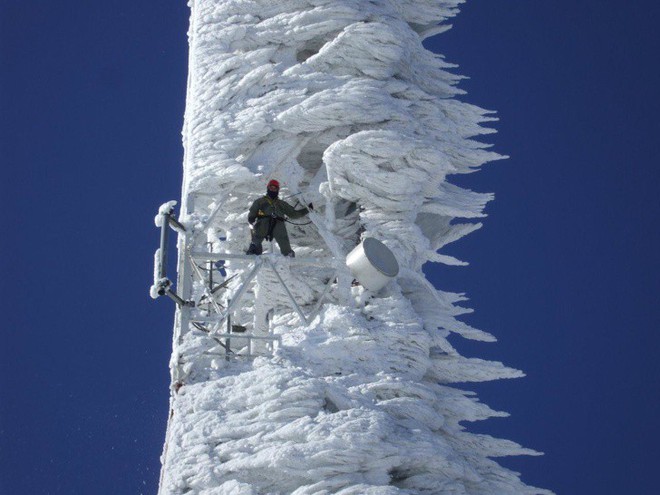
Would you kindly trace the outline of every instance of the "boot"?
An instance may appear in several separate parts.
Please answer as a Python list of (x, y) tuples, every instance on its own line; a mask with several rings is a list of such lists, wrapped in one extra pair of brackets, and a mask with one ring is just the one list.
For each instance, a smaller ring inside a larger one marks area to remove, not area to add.
[(245, 253), (247, 255), (258, 255), (262, 254), (262, 249), (254, 243), (250, 243), (249, 247), (248, 248)]

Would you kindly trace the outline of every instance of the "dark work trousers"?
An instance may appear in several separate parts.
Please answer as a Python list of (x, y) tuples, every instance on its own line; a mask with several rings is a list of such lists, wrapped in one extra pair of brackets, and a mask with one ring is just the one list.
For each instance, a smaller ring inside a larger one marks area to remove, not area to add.
[(269, 217), (264, 217), (257, 220), (252, 231), (252, 238), (251, 242), (256, 246), (256, 249), (259, 254), (262, 252), (262, 243), (264, 239), (270, 240), (269, 233), (276, 242), (280, 249), (282, 255), (287, 256), (293, 253), (286, 228), (285, 221), (280, 219), (276, 219)]

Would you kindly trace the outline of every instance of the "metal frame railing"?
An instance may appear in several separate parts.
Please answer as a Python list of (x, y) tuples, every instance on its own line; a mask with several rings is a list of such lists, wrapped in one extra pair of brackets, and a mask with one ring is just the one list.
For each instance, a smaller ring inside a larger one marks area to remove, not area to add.
[[(270, 269), (275, 274), (301, 324), (307, 325), (317, 316), (339, 273), (334, 258), (285, 258), (271, 254), (251, 255), (194, 250), (200, 231), (190, 232), (174, 217), (173, 210), (176, 202), (171, 201), (159, 209), (161, 231), (159, 248), (155, 257), (154, 284), (151, 291), (153, 296), (167, 296), (175, 302), (180, 311), (181, 326), (186, 328), (189, 324), (193, 328), (204, 332), (224, 348), (227, 359), (239, 356), (232, 347), (232, 340), (245, 341), (246, 352), (240, 356), (254, 358), (252, 341), (267, 341), (269, 353), (274, 351), (275, 345), (281, 343), (281, 337), (272, 334), (270, 327), (268, 335), (260, 335), (239, 330), (240, 326), (231, 324), (232, 314), (240, 305), (247, 291), (261, 269)], [(277, 268), (280, 263), (299, 265), (333, 266), (334, 270), (310, 313), (306, 315)], [(251, 264), (242, 271), (247, 274), (225, 299), (225, 305), (218, 301), (215, 295), (222, 289), (229, 290), (229, 282), (240, 274), (236, 274), (215, 285), (213, 275), (216, 263), (227, 260)], [(167, 267), (169, 232), (170, 227), (184, 238), (178, 245), (184, 249), (180, 261), (186, 274), (179, 273), (179, 281), (184, 287), (183, 293), (176, 293), (167, 274)], [(198, 301), (192, 300), (192, 283), (195, 279), (201, 283), (203, 288), (202, 296)], [(219, 212), (223, 203), (219, 202), (204, 223), (208, 225)], [(208, 263), (208, 268), (200, 267), (198, 263)], [(220, 330), (225, 322), (226, 331)], [(208, 305), (205, 310), (201, 305)], [(193, 313), (208, 313), (203, 315)]]
[(156, 253), (155, 259), (154, 282), (151, 289), (152, 297), (154, 292), (161, 296), (167, 296), (174, 300), (177, 305), (182, 306), (194, 306), (194, 301), (185, 300), (172, 289), (172, 282), (167, 276), (168, 243), (169, 241), (169, 227), (178, 233), (182, 234), (186, 234), (186, 229), (173, 215), (174, 206), (177, 202), (169, 202), (167, 211), (163, 206), (159, 211), (161, 228), (160, 237), (160, 246)]

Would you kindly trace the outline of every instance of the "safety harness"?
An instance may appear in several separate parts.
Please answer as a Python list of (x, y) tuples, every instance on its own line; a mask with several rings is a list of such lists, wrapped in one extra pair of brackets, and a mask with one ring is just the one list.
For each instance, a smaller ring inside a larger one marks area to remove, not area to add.
[[(265, 240), (269, 242), (273, 241), (273, 232), (276, 225), (278, 221), (288, 221), (283, 217), (279, 217), (274, 214), (268, 215), (262, 210), (260, 209), (257, 214), (257, 218), (263, 218), (267, 216), (269, 217), (269, 225), (267, 233)], [(276, 211), (276, 207), (274, 203), (274, 200), (267, 196), (263, 196), (273, 208)]]

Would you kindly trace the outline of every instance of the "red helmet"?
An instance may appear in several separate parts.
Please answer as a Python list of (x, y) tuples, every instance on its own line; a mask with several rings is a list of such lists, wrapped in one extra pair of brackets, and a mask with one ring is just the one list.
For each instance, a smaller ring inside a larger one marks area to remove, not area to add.
[(268, 182), (267, 187), (269, 188), (272, 186), (276, 187), (278, 190), (280, 187), (280, 185), (278, 181), (274, 179), (273, 179)]

